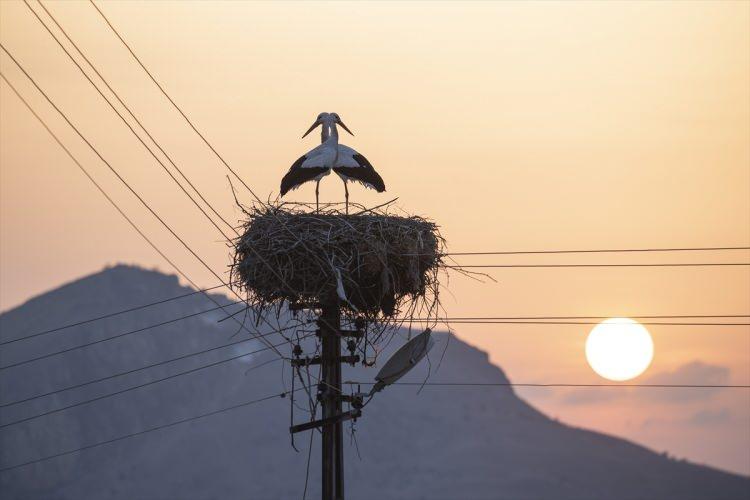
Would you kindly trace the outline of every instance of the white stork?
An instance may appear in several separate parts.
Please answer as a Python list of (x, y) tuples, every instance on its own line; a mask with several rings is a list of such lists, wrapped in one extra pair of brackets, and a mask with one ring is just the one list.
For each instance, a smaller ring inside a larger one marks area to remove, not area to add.
[(311, 180), (316, 180), (316, 209), (318, 209), (319, 191), (319, 181), (332, 170), (344, 181), (346, 201), (346, 210), (348, 214), (348, 200), (349, 196), (347, 182), (351, 180), (360, 182), (365, 186), (380, 192), (385, 191), (385, 186), (383, 181), (366, 158), (350, 147), (338, 143), (338, 133), (336, 124), (341, 125), (349, 134), (354, 135), (341, 120), (337, 113), (321, 113), (313, 124), (303, 136), (303, 138), (318, 126), (322, 126), (321, 136), (322, 144), (298, 159), (291, 167), (289, 171), (282, 180), (280, 192), (282, 197), (290, 190), (298, 188), (302, 184)]

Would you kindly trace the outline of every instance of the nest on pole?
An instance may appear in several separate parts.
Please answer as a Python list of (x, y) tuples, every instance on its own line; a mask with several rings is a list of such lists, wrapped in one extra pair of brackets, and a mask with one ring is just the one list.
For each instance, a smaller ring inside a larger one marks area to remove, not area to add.
[(438, 302), (438, 274), (445, 243), (434, 223), (421, 217), (391, 215), (387, 208), (364, 210), (352, 215), (346, 215), (329, 206), (316, 212), (301, 204), (283, 204), (275, 206), (242, 207), (247, 216), (241, 236), (235, 241), (235, 252), (231, 271), (233, 280), (245, 291), (249, 302), (261, 310), (271, 306), (280, 306), (284, 301), (313, 308), (337, 299), (345, 316), (362, 318), (388, 324), (400, 323), (399, 316), (421, 313), (436, 314)]

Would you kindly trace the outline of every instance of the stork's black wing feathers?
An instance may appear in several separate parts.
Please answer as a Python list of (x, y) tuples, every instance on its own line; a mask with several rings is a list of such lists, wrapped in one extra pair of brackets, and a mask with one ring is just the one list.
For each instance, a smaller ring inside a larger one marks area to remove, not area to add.
[(324, 167), (302, 167), (302, 163), (308, 158), (304, 155), (297, 160), (296, 160), (287, 173), (282, 179), (280, 189), (281, 196), (283, 196), (289, 191), (297, 188), (304, 183), (313, 180), (321, 174), (326, 172), (328, 169)]
[(353, 157), (360, 167), (337, 167), (332, 170), (349, 178), (360, 182), (366, 186), (374, 189), (378, 192), (384, 192), (386, 188), (383, 180), (370, 163), (362, 154), (355, 154)]

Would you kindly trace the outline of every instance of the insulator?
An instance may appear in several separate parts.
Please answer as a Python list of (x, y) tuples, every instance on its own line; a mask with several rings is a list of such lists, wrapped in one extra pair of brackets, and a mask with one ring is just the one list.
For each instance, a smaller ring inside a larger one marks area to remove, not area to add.
[(299, 344), (295, 344), (295, 345), (292, 352), (296, 358), (299, 358), (303, 351), (300, 345)]

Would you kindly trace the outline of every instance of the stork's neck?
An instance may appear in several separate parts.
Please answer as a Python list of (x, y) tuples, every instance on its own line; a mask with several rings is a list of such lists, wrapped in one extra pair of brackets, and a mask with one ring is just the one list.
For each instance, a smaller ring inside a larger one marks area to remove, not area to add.
[(335, 122), (329, 122), (323, 124), (321, 132), (321, 138), (322, 142), (327, 143), (329, 142), (334, 144), (338, 144), (338, 140), (339, 138), (337, 128)]

